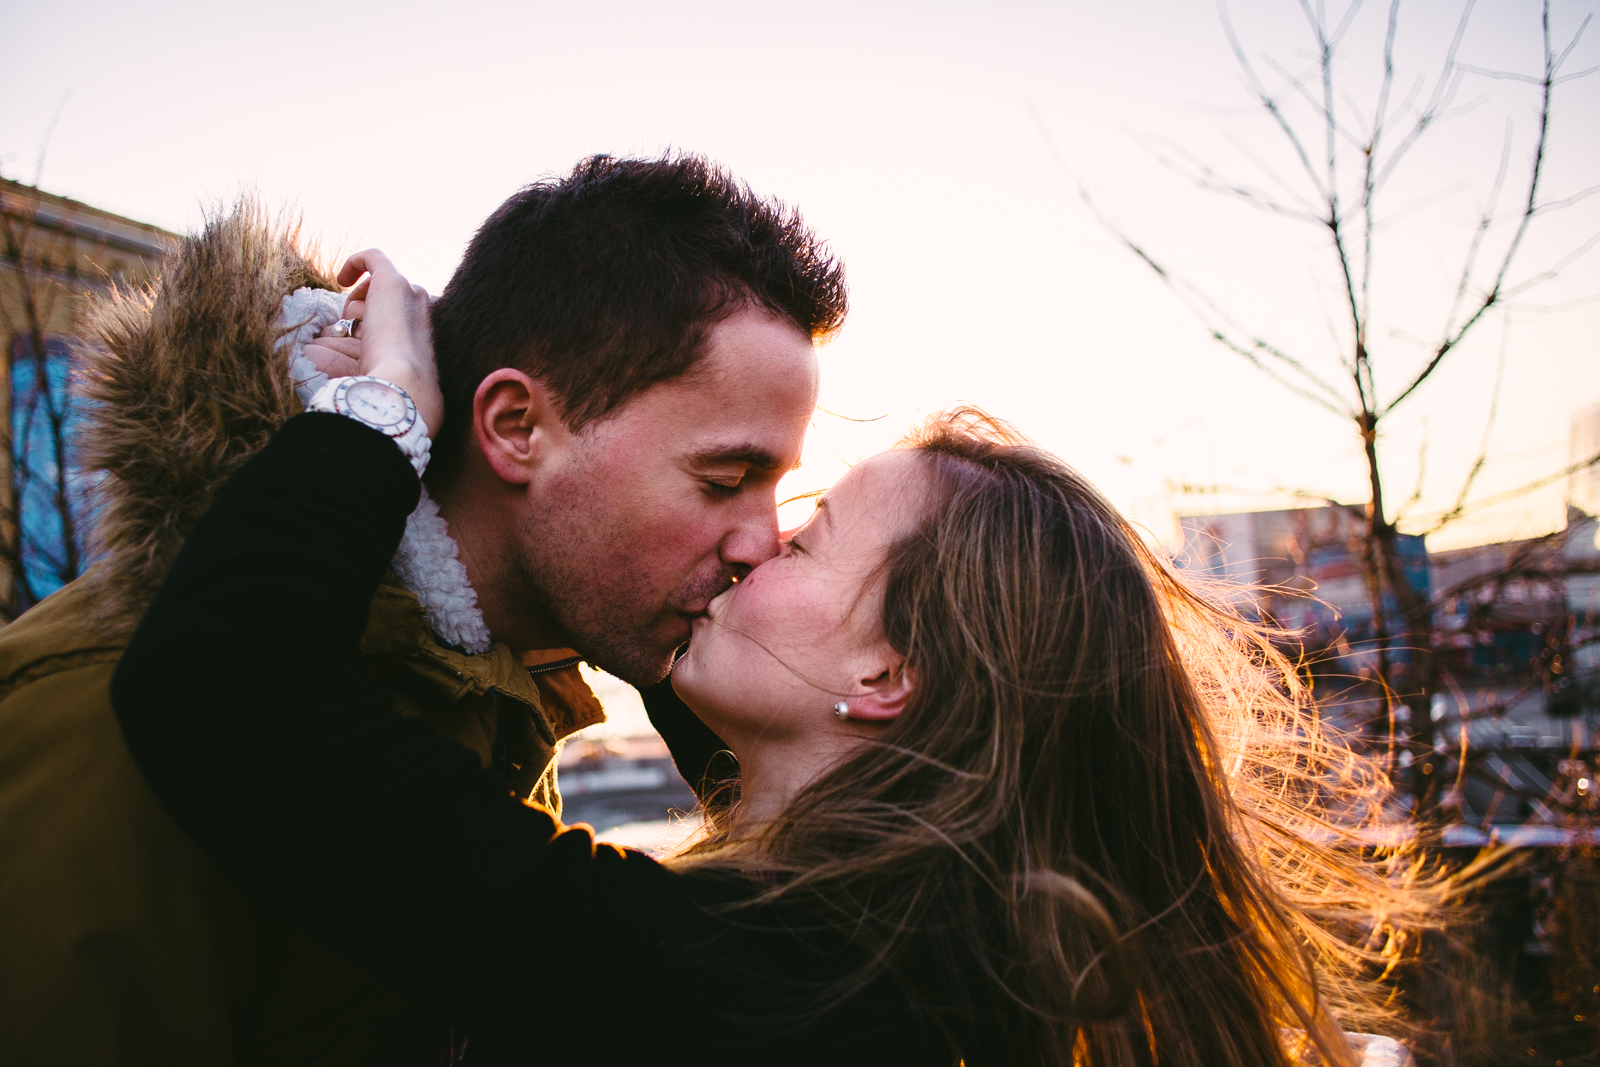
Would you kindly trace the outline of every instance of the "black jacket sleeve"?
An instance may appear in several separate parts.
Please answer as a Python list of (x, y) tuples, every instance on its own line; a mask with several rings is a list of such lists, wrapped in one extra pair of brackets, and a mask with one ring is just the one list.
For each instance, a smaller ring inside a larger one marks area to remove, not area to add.
[[(677, 875), (643, 855), (595, 843), (587, 829), (567, 830), (542, 809), (522, 802), (466, 748), (395, 712), (388, 695), (364, 681), (358, 652), (367, 609), (418, 498), (417, 476), (388, 438), (341, 415), (299, 415), (235, 477), (195, 528), (124, 655), (111, 685), (127, 745), (161, 804), (223, 871), (423, 1008), (467, 1027), (477, 1062), (632, 1064), (643, 1062), (902, 1063), (917, 1059), (915, 1014), (893, 991), (860, 995), (793, 1028), (766, 1025), (860, 963), (848, 942), (798, 932), (815, 925), (795, 916), (716, 918), (711, 910), (750, 891), (739, 879)], [(583, 1026), (584, 1012), (599, 1012), (604, 1025)]]
[[(522, 803), (465, 748), (394, 712), (388, 695), (364, 682), (358, 652), (367, 608), (418, 498), (418, 479), (397, 448), (382, 435), (340, 415), (297, 416), (230, 484), (192, 533), (114, 675), (111, 694), (127, 743), (158, 798), (188, 834), (228, 873), (379, 977), (434, 1011), (485, 1031), (516, 1034), (536, 1020), (547, 962), (559, 959), (565, 980), (640, 1007), (638, 1024), (650, 1026), (673, 945), (704, 934), (702, 914), (670, 873), (641, 854), (595, 846), (587, 830), (564, 830), (544, 810)], [(557, 1052), (561, 1035), (541, 1033), (533, 1044)]]

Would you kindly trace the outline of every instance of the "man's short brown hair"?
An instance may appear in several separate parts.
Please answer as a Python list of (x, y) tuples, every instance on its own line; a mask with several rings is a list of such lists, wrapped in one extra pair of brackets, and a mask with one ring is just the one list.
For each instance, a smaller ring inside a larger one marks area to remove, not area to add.
[(693, 368), (709, 328), (741, 307), (760, 307), (790, 321), (815, 340), (839, 328), (848, 309), (842, 268), (793, 210), (774, 200), (760, 198), (720, 168), (694, 155), (642, 160), (597, 155), (581, 161), (568, 175), (528, 185), (505, 202), (480, 228), (431, 315), (446, 419), (434, 450), (436, 470), (454, 470), (468, 436), (474, 393), (487, 374), (512, 366), (540, 379), (556, 394), (568, 427), (579, 429), (647, 389)]

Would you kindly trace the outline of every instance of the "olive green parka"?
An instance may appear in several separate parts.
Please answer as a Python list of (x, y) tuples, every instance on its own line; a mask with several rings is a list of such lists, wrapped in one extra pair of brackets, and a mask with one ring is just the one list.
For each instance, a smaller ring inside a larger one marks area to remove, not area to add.
[[(81, 444), (82, 465), (100, 479), (94, 567), (0, 632), (0, 1064), (170, 1064), (188, 1067), (348, 1065), (422, 1061), (436, 1037), (399, 997), (238, 890), (191, 845), (151, 796), (123, 744), (107, 690), (121, 651), (190, 528), (221, 484), (300, 408), (276, 344), (279, 301), (295, 288), (333, 286), (296, 247), (296, 237), (247, 201), (176, 248), (151, 291), (113, 294), (92, 311), (99, 344), (85, 353), (78, 378), (91, 406)], [(371, 678), (393, 694), (402, 713), (419, 716), (505, 773), (513, 788), (560, 813), (554, 759), (562, 738), (604, 717), (568, 649), (516, 650), (500, 645), (473, 656), (441, 644), (429, 627), (420, 602), (395, 579), (373, 601), (363, 648)]]

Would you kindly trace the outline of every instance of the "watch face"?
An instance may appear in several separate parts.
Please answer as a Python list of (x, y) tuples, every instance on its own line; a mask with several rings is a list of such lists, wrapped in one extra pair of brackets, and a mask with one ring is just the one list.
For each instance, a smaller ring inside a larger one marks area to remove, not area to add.
[(366, 380), (353, 382), (345, 391), (343, 399), (351, 414), (362, 421), (391, 433), (403, 433), (410, 414), (410, 405), (404, 395), (397, 390), (379, 381)]

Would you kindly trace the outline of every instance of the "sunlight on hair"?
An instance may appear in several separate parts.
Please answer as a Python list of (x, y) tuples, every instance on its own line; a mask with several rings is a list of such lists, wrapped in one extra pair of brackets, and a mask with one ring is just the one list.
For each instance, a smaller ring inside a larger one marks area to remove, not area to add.
[[(861, 745), (753, 832), (727, 816), (738, 797), (736, 781), (704, 806), (707, 833), (671, 859), (677, 867), (771, 871), (756, 898), (729, 907), (745, 917), (781, 900), (795, 901), (867, 952), (865, 969), (814, 993), (809, 1012), (843, 1000), (886, 971), (922, 998), (952, 1002), (951, 1018), (997, 1017), (994, 1040), (1039, 1062), (1288, 1063), (1285, 1033), (1329, 1063), (1355, 1063), (1343, 1032), (1393, 1026), (1398, 1014), (1382, 983), (1437, 907), (1439, 886), (1419, 867), (1383, 771), (1327, 729), (1278, 633), (1241, 615), (1239, 588), (1193, 586), (1079, 474), (1010, 427), (973, 408), (935, 415), (901, 444), (922, 454), (945, 498), (886, 555), (882, 633), (919, 673), (918, 698), (880, 737)], [(984, 978), (981, 995), (926, 965), (929, 959)]]

